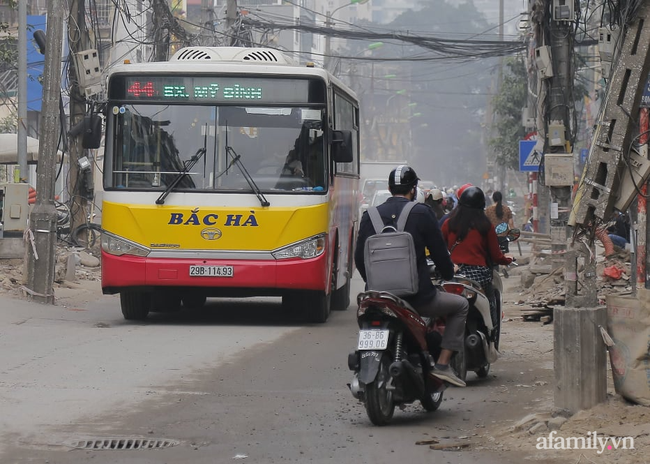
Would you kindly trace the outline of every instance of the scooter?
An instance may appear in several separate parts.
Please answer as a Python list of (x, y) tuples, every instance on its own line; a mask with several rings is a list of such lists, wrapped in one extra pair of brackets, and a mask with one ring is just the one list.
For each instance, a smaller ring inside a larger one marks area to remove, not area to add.
[(446, 321), (439, 319), (432, 320), (421, 316), (406, 301), (387, 292), (367, 291), (357, 297), (358, 308), (357, 313), (358, 324), (360, 328), (357, 349), (348, 355), (348, 367), (354, 373), (352, 381), (348, 386), (353, 396), (364, 404), (369, 418), (373, 424), (380, 426), (388, 424), (392, 418), (396, 405), (403, 409), (405, 405), (419, 400), (425, 410), (431, 412), (438, 409), (442, 401), (446, 383), (430, 375), (434, 359), (438, 358)]
[[(498, 267), (494, 266), (493, 271), (493, 283), (495, 303), (495, 316), (494, 320), (490, 310), (490, 303), (481, 285), (474, 281), (460, 274), (456, 275), (452, 281), (441, 282), (441, 284), (445, 291), (465, 297), (469, 303), (469, 310), (466, 324), (464, 352), (457, 352), (450, 362), (460, 379), (466, 380), (467, 372), (472, 370), (480, 378), (486, 378), (493, 363), (497, 361), (499, 354), (499, 350), (501, 322), (503, 315), (502, 307), (503, 303), (503, 285)], [(506, 237), (509, 242), (517, 240), (520, 235), (519, 229), (511, 229)], [(505, 229), (496, 233), (503, 233), (507, 228), (507, 224)]]

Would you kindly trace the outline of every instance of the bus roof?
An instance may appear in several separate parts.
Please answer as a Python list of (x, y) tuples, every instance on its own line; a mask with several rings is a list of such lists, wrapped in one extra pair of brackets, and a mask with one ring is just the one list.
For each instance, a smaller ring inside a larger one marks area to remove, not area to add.
[(114, 74), (160, 73), (207, 74), (219, 73), (228, 74), (254, 73), (262, 75), (296, 77), (314, 76), (322, 78), (327, 84), (334, 84), (356, 99), (356, 94), (347, 85), (324, 69), (305, 65), (299, 65), (289, 56), (278, 50), (265, 48), (227, 47), (187, 47), (176, 52), (168, 62), (152, 62), (132, 64), (120, 64), (113, 67), (109, 72), (109, 77)]

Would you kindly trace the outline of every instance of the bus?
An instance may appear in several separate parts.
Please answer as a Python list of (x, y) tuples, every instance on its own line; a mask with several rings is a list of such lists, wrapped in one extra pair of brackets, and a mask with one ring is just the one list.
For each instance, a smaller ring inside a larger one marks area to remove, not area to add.
[(143, 320), (151, 312), (203, 307), (208, 297), (281, 296), (283, 306), (301, 313), (309, 322), (324, 323), (332, 310), (345, 310), (349, 305), (355, 239), (358, 225), (359, 141), (359, 102), (353, 91), (330, 73), (311, 64), (297, 65), (290, 57), (275, 49), (224, 47), (189, 47), (177, 51), (168, 62), (117, 65), (108, 75), (102, 213), (102, 293), (119, 294), (122, 313), (126, 320)]

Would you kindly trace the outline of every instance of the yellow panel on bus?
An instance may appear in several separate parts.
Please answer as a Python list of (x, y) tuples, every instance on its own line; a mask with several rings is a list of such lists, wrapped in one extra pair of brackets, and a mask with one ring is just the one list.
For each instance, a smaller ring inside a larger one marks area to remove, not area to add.
[(242, 207), (212, 208), (203, 206), (199, 208), (172, 206), (156, 206), (120, 204), (104, 201), (102, 225), (106, 231), (153, 249), (257, 250), (268, 251), (327, 231), (328, 223), (328, 204), (303, 207), (246, 208)]

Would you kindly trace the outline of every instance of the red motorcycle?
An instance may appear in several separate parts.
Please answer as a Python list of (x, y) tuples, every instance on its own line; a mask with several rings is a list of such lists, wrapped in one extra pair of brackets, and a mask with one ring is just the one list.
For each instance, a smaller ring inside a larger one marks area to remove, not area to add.
[(431, 320), (422, 317), (405, 301), (387, 292), (368, 291), (358, 295), (357, 321), (360, 328), (357, 350), (349, 354), (348, 366), (354, 373), (352, 382), (348, 385), (353, 396), (364, 403), (368, 416), (373, 424), (380, 426), (385, 425), (390, 421), (394, 413), (395, 406), (402, 406), (419, 400), (426, 411), (436, 411), (441, 404), (446, 384), (430, 375), (432, 360), (438, 358), (445, 325), (444, 319)]

